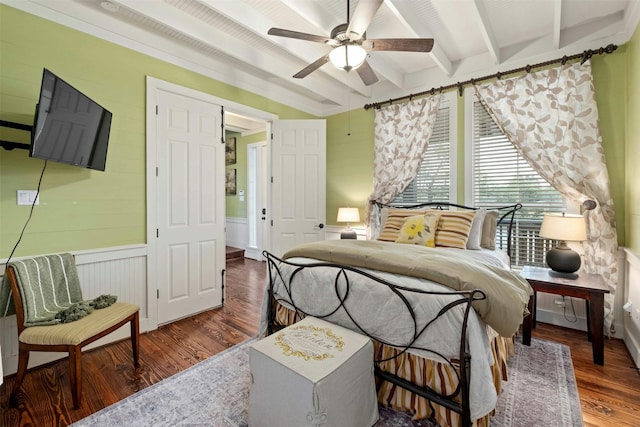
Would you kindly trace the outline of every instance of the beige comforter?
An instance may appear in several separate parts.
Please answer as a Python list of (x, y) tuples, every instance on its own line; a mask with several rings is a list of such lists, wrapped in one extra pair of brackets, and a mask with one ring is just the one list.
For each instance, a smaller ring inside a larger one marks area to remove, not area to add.
[(527, 304), (533, 291), (526, 280), (513, 271), (479, 262), (468, 255), (464, 250), (456, 251), (456, 256), (452, 256), (452, 251), (443, 251), (436, 248), (369, 240), (326, 240), (300, 245), (285, 253), (283, 258), (304, 257), (340, 264), (405, 275), (430, 280), (460, 291), (482, 290), (488, 297), (484, 300), (474, 302), (473, 306), (484, 321), (502, 336), (508, 337), (514, 335), (527, 312)]

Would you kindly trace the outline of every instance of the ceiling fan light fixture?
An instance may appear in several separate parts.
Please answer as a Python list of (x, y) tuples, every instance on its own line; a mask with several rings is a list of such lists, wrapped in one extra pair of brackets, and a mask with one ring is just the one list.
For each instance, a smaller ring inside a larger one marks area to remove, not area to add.
[(357, 68), (364, 63), (367, 53), (363, 47), (357, 44), (347, 43), (335, 48), (330, 52), (329, 57), (330, 60), (333, 65), (348, 72), (349, 71)]

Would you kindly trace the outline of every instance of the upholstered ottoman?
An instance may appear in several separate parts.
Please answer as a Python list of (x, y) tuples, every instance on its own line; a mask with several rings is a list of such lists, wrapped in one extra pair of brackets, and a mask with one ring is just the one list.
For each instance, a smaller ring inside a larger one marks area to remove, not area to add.
[(344, 328), (316, 318), (308, 317), (301, 321), (252, 344), (249, 351), (252, 380), (249, 398), (249, 427), (274, 426), (370, 427), (374, 425), (379, 418), (373, 370), (373, 347), (369, 338)]

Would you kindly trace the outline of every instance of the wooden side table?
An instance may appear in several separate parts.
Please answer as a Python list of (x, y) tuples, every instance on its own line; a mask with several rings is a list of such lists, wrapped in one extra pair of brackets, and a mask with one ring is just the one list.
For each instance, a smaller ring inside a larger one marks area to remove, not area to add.
[(530, 345), (531, 339), (531, 331), (535, 324), (536, 297), (538, 292), (542, 292), (584, 299), (587, 303), (587, 314), (588, 338), (592, 342), (593, 362), (599, 365), (604, 365), (604, 294), (609, 292), (608, 288), (600, 276), (593, 274), (581, 274), (575, 280), (551, 276), (549, 268), (524, 266), (520, 274), (527, 280), (534, 290), (534, 294), (531, 296), (528, 307), (530, 314), (523, 320), (523, 344)]

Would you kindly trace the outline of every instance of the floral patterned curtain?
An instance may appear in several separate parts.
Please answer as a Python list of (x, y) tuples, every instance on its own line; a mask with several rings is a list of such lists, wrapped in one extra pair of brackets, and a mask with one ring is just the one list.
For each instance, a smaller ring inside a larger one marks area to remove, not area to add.
[(579, 202), (591, 199), (597, 202), (596, 208), (585, 212), (589, 239), (583, 243), (584, 256), (581, 271), (602, 275), (612, 292), (605, 295), (605, 323), (608, 330), (613, 332), (613, 314), (614, 294), (618, 279), (617, 252), (617, 236), (615, 224), (614, 207), (610, 192), (610, 184), (603, 150), (591, 72), (591, 65), (589, 61), (582, 64), (566, 64), (562, 66), (509, 79), (474, 86), (478, 97), (508, 138), (533, 168), (551, 185), (568, 199)]
[[(394, 104), (375, 111), (375, 126), (373, 191), (369, 198), (369, 202), (374, 200), (384, 203), (390, 203), (410, 184), (417, 174), (423, 157), (426, 151), (441, 100), (442, 95), (437, 95), (412, 101), (402, 104)], [(367, 237), (377, 236), (379, 229), (378, 211), (368, 203), (366, 212), (367, 232)]]

